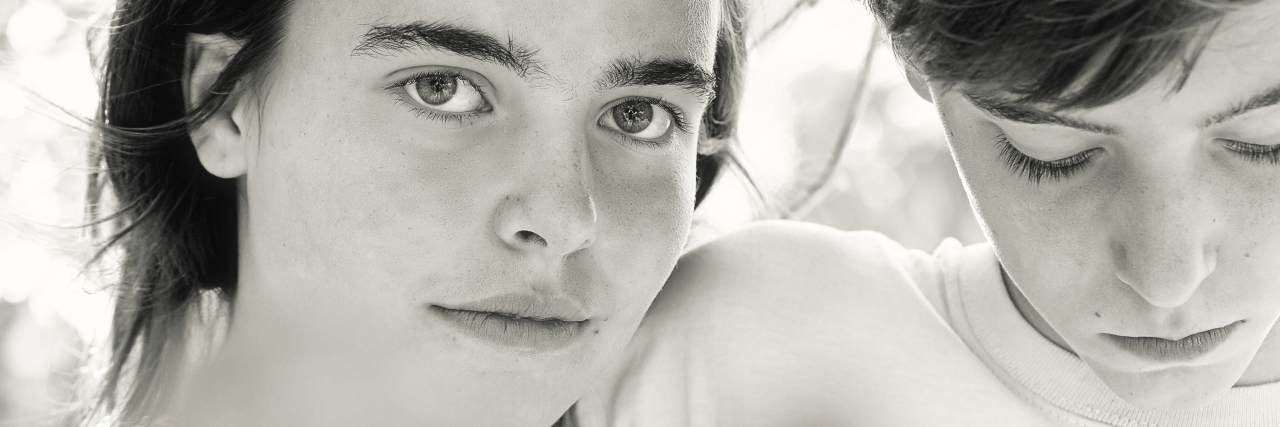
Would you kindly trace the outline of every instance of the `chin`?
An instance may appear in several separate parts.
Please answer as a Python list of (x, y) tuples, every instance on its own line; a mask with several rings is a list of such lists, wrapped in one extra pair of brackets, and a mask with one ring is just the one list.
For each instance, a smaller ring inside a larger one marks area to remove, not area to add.
[(1134, 373), (1104, 372), (1095, 371), (1103, 381), (1117, 396), (1140, 409), (1159, 411), (1174, 411), (1192, 409), (1208, 404), (1225, 395), (1235, 384), (1243, 370), (1231, 365), (1213, 365), (1211, 366), (1174, 367), (1151, 371)]

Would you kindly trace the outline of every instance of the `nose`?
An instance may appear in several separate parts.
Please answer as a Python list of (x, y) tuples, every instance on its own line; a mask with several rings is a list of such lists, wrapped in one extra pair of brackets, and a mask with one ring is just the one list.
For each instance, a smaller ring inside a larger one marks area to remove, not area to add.
[(1181, 306), (1187, 302), (1216, 267), (1217, 251), (1211, 240), (1216, 221), (1211, 200), (1198, 191), (1194, 179), (1171, 179), (1167, 175), (1130, 183), (1129, 191), (1119, 191), (1112, 204), (1118, 212), (1113, 212), (1112, 237), (1110, 249), (1118, 278), (1149, 303), (1155, 306), (1169, 308)]
[(1202, 282), (1213, 272), (1217, 258), (1211, 249), (1183, 242), (1179, 245), (1161, 245), (1153, 241), (1159, 239), (1146, 239), (1148, 242), (1136, 242), (1132, 241), (1127, 244), (1114, 244), (1112, 249), (1117, 263), (1117, 278), (1125, 283), (1149, 303), (1155, 306), (1170, 308), (1183, 305), (1192, 297)]
[(593, 182), (589, 155), (583, 137), (566, 137), (562, 131), (561, 136), (553, 140), (538, 143), (519, 152), (522, 173), (513, 174), (511, 178), (518, 182), (499, 205), (494, 228), (500, 239), (510, 248), (547, 257), (563, 257), (590, 246), (596, 238), (598, 224), (596, 203), (592, 194)]

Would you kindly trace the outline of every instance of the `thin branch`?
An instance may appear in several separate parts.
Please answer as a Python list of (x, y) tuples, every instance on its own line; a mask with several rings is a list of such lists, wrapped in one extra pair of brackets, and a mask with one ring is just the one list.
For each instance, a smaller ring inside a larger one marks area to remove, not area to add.
[(772, 37), (776, 32), (795, 18), (800, 10), (804, 8), (811, 7), (817, 4), (819, 0), (799, 0), (784, 14), (782, 18), (776, 21), (756, 37), (747, 49), (753, 49)]
[(876, 49), (880, 41), (880, 30), (878, 25), (872, 27), (872, 32), (861, 71), (851, 96), (851, 103), (846, 118), (838, 135), (833, 153), (829, 159), (818, 179), (807, 186), (782, 214), (783, 218), (791, 219), (800, 218), (806, 215), (819, 205), (824, 199), (831, 178), (842, 160), (853, 131), (861, 115), (864, 104), (863, 99), (872, 69), (872, 64)]

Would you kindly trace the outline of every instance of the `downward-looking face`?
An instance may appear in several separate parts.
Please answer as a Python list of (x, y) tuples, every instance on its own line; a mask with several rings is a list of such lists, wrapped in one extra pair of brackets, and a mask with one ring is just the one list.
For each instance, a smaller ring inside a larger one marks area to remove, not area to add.
[(299, 0), (291, 8), (276, 63), (259, 92), (261, 118), (249, 117), (247, 170), (242, 179), (247, 200), (241, 242), (241, 283), (232, 335), (270, 328), (329, 364), (340, 359), (342, 374), (366, 379), (381, 405), (415, 413), (440, 425), (550, 425), (623, 348), (674, 265), (690, 226), (699, 122), (713, 89), (712, 69), (719, 5), (705, 1), (541, 1)]
[(1171, 69), (1131, 96), (1100, 108), (1051, 112), (963, 94), (963, 88), (933, 95), (948, 130), (951, 147), (974, 206), (997, 251), (1018, 308), (1045, 335), (1079, 355), (1117, 395), (1143, 408), (1184, 409), (1212, 401), (1233, 386), (1280, 380), (1280, 345), (1272, 332), (1280, 307), (1280, 105), (1280, 3), (1272, 0), (1231, 13), (1218, 28), (1181, 90), (1170, 91), (1179, 70)]

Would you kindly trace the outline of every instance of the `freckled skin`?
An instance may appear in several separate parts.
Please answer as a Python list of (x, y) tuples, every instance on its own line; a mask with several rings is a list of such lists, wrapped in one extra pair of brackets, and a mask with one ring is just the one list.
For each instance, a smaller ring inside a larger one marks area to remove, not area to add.
[[(1119, 128), (1121, 135), (1103, 136), (1051, 125), (1028, 125), (990, 117), (958, 94), (931, 87), (931, 96), (943, 118), (952, 151), (976, 212), (1006, 271), (1007, 287), (1025, 318), (1045, 336), (1080, 356), (1113, 391), (1139, 407), (1169, 410), (1193, 407), (1212, 401), (1233, 386), (1280, 381), (1280, 342), (1273, 327), (1280, 314), (1280, 203), (1273, 190), (1280, 181), (1280, 165), (1252, 161), (1223, 147), (1225, 138), (1263, 146), (1280, 145), (1280, 107), (1267, 107), (1213, 127), (1202, 128), (1205, 119), (1280, 83), (1275, 71), (1280, 62), (1280, 1), (1271, 0), (1231, 13), (1213, 36), (1183, 89), (1171, 95), (1161, 75), (1134, 95), (1097, 109), (1063, 111), (1066, 116)], [(1180, 337), (1220, 327), (1243, 320), (1227, 342), (1201, 360), (1178, 364), (1160, 364), (1134, 356), (1110, 343), (1103, 335)], [(1000, 157), (996, 137), (1003, 132), (1021, 152), (1039, 154), (1038, 159), (1052, 162), (1096, 147), (1103, 150), (1089, 167), (1067, 179), (1035, 183), (1011, 171)]]
[[(241, 272), (233, 327), (223, 351), (197, 379), (187, 403), (190, 425), (443, 425), (546, 426), (554, 422), (621, 352), (682, 251), (692, 217), (698, 120), (708, 101), (666, 85), (600, 90), (596, 80), (617, 59), (679, 58), (711, 71), (719, 4), (699, 1), (594, 2), (536, 1), (298, 0), (289, 12), (285, 39), (258, 105), (245, 123), (247, 172), (241, 178)], [(499, 347), (464, 338), (423, 314), (426, 306), (511, 292), (530, 292), (550, 288), (586, 302), (593, 331), (568, 347), (545, 354)], [(417, 20), (448, 22), (535, 47), (547, 78), (531, 82), (496, 64), (434, 51), (375, 58), (350, 53), (374, 23), (399, 24)], [(421, 67), (453, 67), (484, 77), (493, 112), (454, 122), (433, 121), (413, 113), (386, 88)], [(689, 133), (674, 131), (669, 143), (656, 149), (628, 141), (597, 123), (616, 101), (633, 95), (665, 100), (680, 108), (693, 125)], [(531, 249), (516, 231), (535, 231), (545, 245)]]

